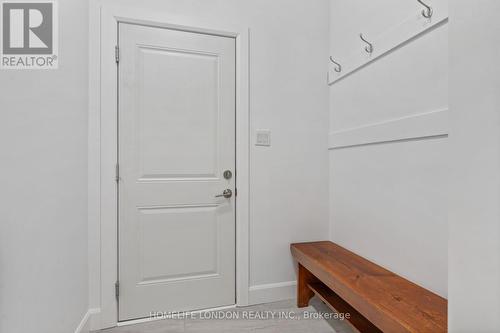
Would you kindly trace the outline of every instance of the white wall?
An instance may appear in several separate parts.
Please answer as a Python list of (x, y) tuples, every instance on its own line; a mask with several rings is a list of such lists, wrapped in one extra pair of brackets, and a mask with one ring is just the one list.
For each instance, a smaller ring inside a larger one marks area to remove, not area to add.
[(475, 1), (472, 7), (470, 1), (456, 0), (450, 2), (450, 104), (452, 111), (452, 132), (450, 137), (452, 157), (451, 195), (449, 221), (450, 236), (449, 249), (450, 256), (449, 275), (449, 332), (476, 332), (487, 333), (500, 331), (500, 128), (500, 46), (498, 42), (500, 2), (495, 0), (487, 0)]
[[(193, 22), (199, 27), (212, 26), (214, 22), (238, 23), (250, 27), (250, 104), (252, 143), (256, 129), (270, 129), (272, 133), (272, 146), (268, 148), (251, 146), (250, 163), (250, 302), (255, 303), (295, 297), (295, 271), (289, 248), (290, 242), (326, 239), (328, 232), (328, 159), (327, 152), (328, 112), (328, 91), (326, 83), (329, 25), (329, 0), (251, 0), (193, 0), (189, 1), (169, 0), (152, 0), (138, 2), (134, 0), (102, 0), (105, 5), (117, 4), (164, 12), (181, 17), (186, 21)], [(91, 264), (91, 308), (99, 308), (98, 288), (99, 270), (96, 253), (92, 253)], [(89, 236), (97, 238), (98, 229), (90, 228), (97, 233)]]
[[(447, 176), (449, 172), (448, 141), (447, 136), (371, 144), (330, 150), (330, 212), (331, 240), (445, 297), (447, 293), (447, 199), (448, 195)], [(354, 137), (374, 128), (369, 125), (448, 108), (448, 25), (444, 23), (330, 86), (330, 132), (346, 130), (362, 126), (369, 126), (357, 133)], [(358, 35), (362, 31), (367, 38), (375, 39), (381, 33), (399, 24), (413, 14), (417, 17), (423, 8), (415, 1), (382, 0), (371, 2), (360, 0), (331, 0), (331, 55), (340, 62), (349, 61), (349, 55), (356, 50), (365, 51)], [(384, 134), (398, 131), (402, 123), (396, 121), (384, 129)], [(407, 125), (413, 130), (418, 130), (417, 122), (410, 120)]]
[(0, 108), (2, 118), (0, 124), (0, 332), (11, 333), (41, 332), (62, 333), (74, 332), (88, 309), (87, 242), (87, 32), (87, 2), (80, 0), (59, 0), (60, 20), (60, 69), (51, 71), (0, 71)]

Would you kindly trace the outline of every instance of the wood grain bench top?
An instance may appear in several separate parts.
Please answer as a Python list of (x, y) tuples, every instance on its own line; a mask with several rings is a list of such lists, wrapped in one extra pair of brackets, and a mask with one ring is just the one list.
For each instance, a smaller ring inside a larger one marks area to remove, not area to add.
[(294, 258), (306, 269), (376, 326), (385, 332), (447, 332), (447, 300), (351, 252), (332, 242), (319, 242), (291, 244), (291, 250)]

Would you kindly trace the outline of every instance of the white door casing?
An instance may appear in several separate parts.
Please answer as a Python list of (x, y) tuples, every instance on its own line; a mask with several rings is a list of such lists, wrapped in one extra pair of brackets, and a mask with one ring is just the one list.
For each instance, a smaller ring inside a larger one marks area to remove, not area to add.
[[(119, 321), (147, 317), (154, 311), (181, 311), (201, 309), (235, 304), (235, 198), (214, 197), (228, 188), (235, 193), (235, 39), (233, 38), (130, 24), (119, 23), (120, 62), (119, 67), (119, 150), (118, 157), (120, 169), (119, 196), (119, 280), (120, 284)], [(230, 180), (223, 177), (224, 170), (232, 170), (233, 176)]]

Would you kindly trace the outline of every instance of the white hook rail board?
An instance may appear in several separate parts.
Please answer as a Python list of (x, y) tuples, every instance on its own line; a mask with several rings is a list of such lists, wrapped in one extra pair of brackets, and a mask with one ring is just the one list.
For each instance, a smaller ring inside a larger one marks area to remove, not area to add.
[[(448, 9), (446, 5), (442, 4), (433, 5), (433, 14), (431, 18), (425, 18), (420, 7), (416, 12), (398, 25), (395, 26), (375, 38), (370, 40), (374, 48), (371, 54), (367, 53), (364, 48), (365, 44), (360, 42), (360, 47), (352, 52), (348, 59), (341, 59), (333, 56), (342, 66), (341, 72), (336, 72), (332, 63), (328, 72), (328, 84), (331, 85), (384, 55), (401, 45), (448, 19)], [(353, 38), (358, 38), (358, 36), (353, 36)]]

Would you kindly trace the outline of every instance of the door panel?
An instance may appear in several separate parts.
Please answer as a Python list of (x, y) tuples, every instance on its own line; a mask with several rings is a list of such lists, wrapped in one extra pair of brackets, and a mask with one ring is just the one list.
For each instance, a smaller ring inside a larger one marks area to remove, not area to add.
[(138, 84), (140, 108), (142, 112), (137, 115), (140, 126), (141, 178), (164, 178), (168, 179), (182, 177), (196, 178), (205, 177), (216, 177), (217, 164), (217, 134), (219, 103), (219, 69), (220, 61), (218, 55), (147, 47), (139, 47), (139, 67), (141, 71)]
[(119, 183), (119, 279), (120, 283), (119, 320), (126, 320), (147, 317), (152, 311), (184, 311), (235, 304), (235, 198), (215, 198), (227, 188), (234, 192), (235, 179), (224, 179), (222, 172), (235, 169), (235, 39), (229, 38), (119, 23), (120, 54), (119, 75), (119, 160), (121, 179)]
[[(141, 251), (140, 261), (142, 274), (140, 284), (164, 281), (170, 281), (208, 276), (214, 276), (219, 273), (218, 268), (217, 206), (207, 206), (203, 207), (168, 207), (139, 209), (139, 216)], [(185, 251), (186, 243), (190, 244), (190, 251)], [(183, 253), (182, 260), (176, 260), (179, 254)], [(170, 232), (173, 228), (175, 233)]]

